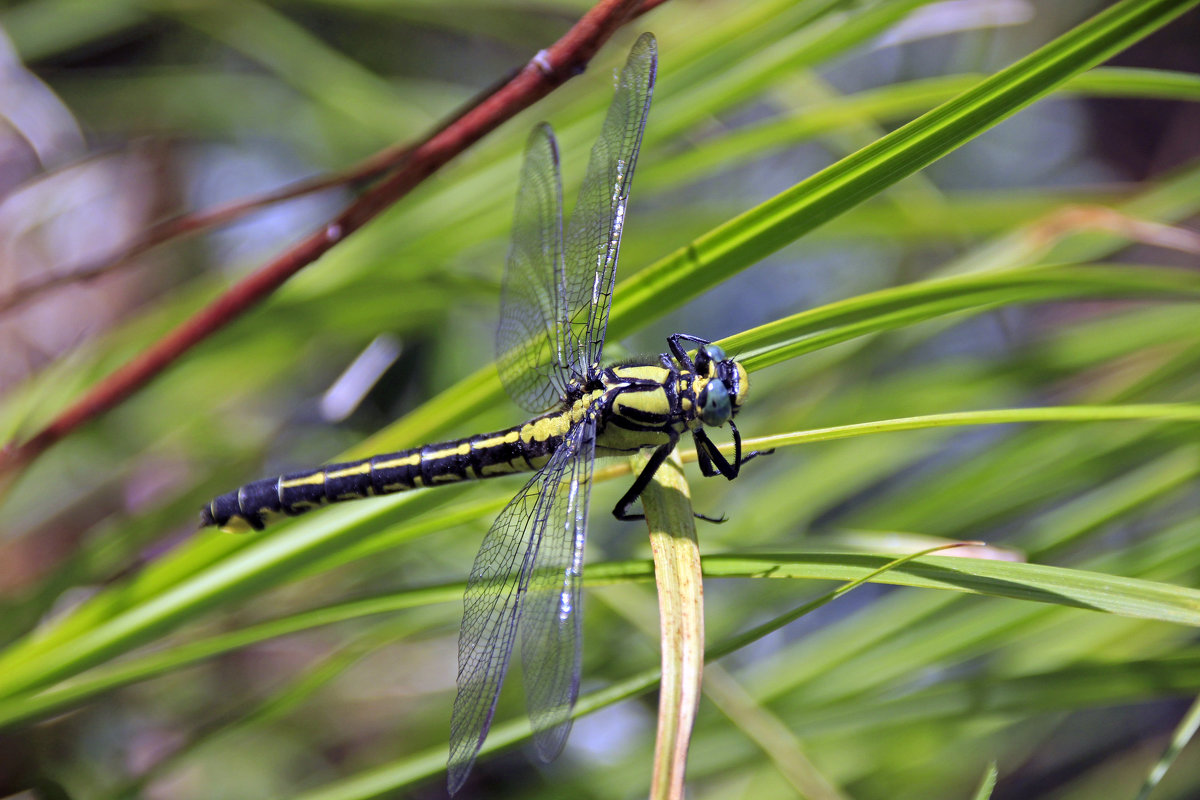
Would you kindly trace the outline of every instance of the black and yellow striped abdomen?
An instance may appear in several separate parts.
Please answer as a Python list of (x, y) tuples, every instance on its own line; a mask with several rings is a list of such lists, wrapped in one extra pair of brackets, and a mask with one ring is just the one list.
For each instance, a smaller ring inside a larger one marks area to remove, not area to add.
[(582, 417), (600, 392), (584, 396), (565, 409), (545, 414), (513, 428), (376, 456), (364, 460), (327, 465), (320, 468), (252, 482), (214, 499), (201, 513), (203, 526), (215, 525), (230, 531), (261, 530), (276, 515), (294, 516), (326, 504), (458, 482), (536, 470), (548, 460), (572, 426)]
[(216, 498), (202, 512), (202, 524), (233, 530), (262, 529), (275, 515), (294, 516), (330, 503), (534, 470), (543, 466), (575, 425), (590, 415), (596, 423), (596, 455), (625, 455), (647, 447), (659, 447), (676, 441), (679, 435), (702, 424), (697, 417), (697, 397), (704, 384), (716, 378), (661, 364), (628, 364), (604, 369), (591, 384), (593, 390), (579, 395), (564, 407), (508, 429), (425, 446), (252, 482)]

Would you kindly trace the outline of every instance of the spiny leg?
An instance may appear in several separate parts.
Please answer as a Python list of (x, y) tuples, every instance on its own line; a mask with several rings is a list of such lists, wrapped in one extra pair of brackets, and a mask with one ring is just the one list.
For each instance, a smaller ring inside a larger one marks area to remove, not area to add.
[(644, 519), (644, 514), (635, 514), (628, 511), (629, 507), (637, 500), (649, 484), (657, 470), (665, 461), (678, 442), (678, 435), (673, 433), (670, 441), (656, 448), (646, 465), (626, 492), (614, 506), (613, 515), (619, 520), (627, 521)]
[(732, 431), (734, 443), (734, 459), (732, 463), (725, 458), (703, 429), (693, 430), (693, 437), (696, 443), (698, 455), (698, 462), (705, 476), (710, 477), (720, 474), (731, 481), (739, 475), (741, 466), (759, 456), (772, 454), (775, 450), (753, 451), (742, 455), (740, 433), (734, 423), (730, 420), (729, 425)]
[(686, 370), (695, 371), (695, 366), (686, 349), (680, 342), (686, 341), (701, 346), (711, 344), (711, 341), (686, 334), (675, 333), (668, 337), (668, 346), (671, 353)]
[[(731, 480), (737, 477), (740, 471), (740, 466), (744, 462), (741, 455), (741, 437), (736, 427), (731, 420), (730, 425), (733, 432), (734, 448), (734, 459), (732, 463), (727, 460), (704, 430), (700, 429), (693, 431), (693, 437), (696, 443), (698, 453), (704, 453), (700, 466), (705, 477), (711, 477), (719, 474)], [(703, 461), (708, 461), (707, 466)]]
[[(733, 464), (727, 460), (708, 436), (702, 428), (692, 432), (697, 448), (697, 460), (703, 475), (707, 477), (722, 475), (731, 480), (738, 476), (741, 466), (759, 455), (768, 455), (775, 450), (753, 451), (742, 457), (740, 434), (731, 420), (730, 425), (733, 431), (735, 450), (735, 458)], [(696, 513), (697, 517), (711, 522), (720, 523), (727, 519), (723, 514), (720, 518), (712, 518)]]
[[(651, 457), (634, 482), (614, 507), (613, 513), (616, 518), (623, 521), (641, 520), (646, 517), (641, 513), (632, 513), (627, 510), (637, 500), (653, 478), (657, 470), (664, 462), (676, 445), (679, 436), (675, 435), (671, 441), (655, 449)], [(717, 524), (725, 521), (726, 517), (714, 518), (693, 511), (693, 517)]]

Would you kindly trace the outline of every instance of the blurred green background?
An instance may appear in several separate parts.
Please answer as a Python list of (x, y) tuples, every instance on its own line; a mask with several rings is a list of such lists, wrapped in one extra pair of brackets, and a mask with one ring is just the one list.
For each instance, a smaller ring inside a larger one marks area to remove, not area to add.
[[(569, 205), (625, 53), (640, 30), (659, 37), (659, 78), (633, 191), (618, 278), (617, 309), (664, 257), (969, 88), (1114, 4), (1012, 0), (853, 2), (668, 2), (620, 31), (585, 72), (476, 146), (119, 407), (47, 452), (0, 500), (0, 796), (202, 798), (442, 796), (461, 586), (481, 537), (519, 479), (361, 502), (244, 537), (194, 529), (199, 506), (243, 482), (337, 458), (510, 425), (523, 414), (489, 384), (459, 383), (489, 366), (520, 151), (530, 126), (548, 119), (559, 133)], [(688, 769), (691, 798), (970, 798), (992, 761), (997, 763), (995, 798), (1135, 798), (1200, 687), (1197, 425), (1146, 412), (1145, 420), (943, 427), (781, 448), (730, 484), (690, 473), (696, 510), (730, 519), (700, 529), (702, 551), (763, 560), (760, 577), (707, 581), (708, 641), (719, 642), (815, 597), (880, 557), (962, 537), (1004, 547), (979, 596), (952, 586), (868, 585), (712, 666)], [(1196, 214), (1200, 204), (1200, 17), (1194, 9), (915, 175), (889, 186), (793, 243), (661, 295), (616, 326), (607, 354), (660, 352), (672, 331), (722, 339), (760, 360), (739, 426), (750, 437), (910, 416), (1031, 406), (1194, 403), (1200, 383)], [(138, 257), (133, 264), (83, 283), (72, 272), (122, 249), (159, 217), (263, 193), (295, 179), (336, 171), (425, 131), (561, 35), (589, 3), (397, 0), (26, 0), (1, 5), (0, 300), (47, 281), (55, 285), (0, 313), (0, 431), (4, 442), (27, 438), (100, 379), (283, 248), (319, 228), (353, 197), (349, 188), (303, 197)], [(465, 796), (626, 798), (646, 794), (654, 736), (654, 694), (644, 693), (579, 719), (562, 757), (547, 766), (519, 747), (481, 757)], [(610, 583), (586, 592), (583, 693), (604, 689), (657, 664), (656, 603), (644, 573), (646, 530), (608, 515), (628, 476), (594, 488), (587, 562)], [(353, 407), (334, 412), (321, 397), (378, 336), (399, 347), (399, 356)], [(1200, 754), (1187, 747), (1153, 798), (1200, 796)], [(815, 327), (757, 340), (745, 331), (813, 309)], [(520, 674), (512, 674), (497, 720), (521, 718)], [(1068, 569), (1033, 574), (1018, 559)], [(1083, 601), (1084, 589), (1117, 598), (1110, 604)]]

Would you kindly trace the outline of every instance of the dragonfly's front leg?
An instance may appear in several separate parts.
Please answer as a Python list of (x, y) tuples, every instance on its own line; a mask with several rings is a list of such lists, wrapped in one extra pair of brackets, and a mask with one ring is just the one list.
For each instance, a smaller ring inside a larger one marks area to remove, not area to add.
[(668, 347), (671, 353), (683, 368), (689, 371), (695, 371), (695, 366), (682, 342), (686, 341), (701, 346), (711, 344), (711, 341), (686, 334), (675, 333), (668, 337)]
[(731, 481), (739, 475), (741, 466), (758, 456), (771, 454), (775, 450), (752, 451), (744, 456), (742, 454), (740, 433), (734, 423), (730, 420), (729, 425), (732, 431), (734, 443), (734, 458), (732, 463), (725, 458), (703, 429), (693, 430), (693, 437), (697, 445), (698, 463), (704, 476), (709, 477), (721, 475)]

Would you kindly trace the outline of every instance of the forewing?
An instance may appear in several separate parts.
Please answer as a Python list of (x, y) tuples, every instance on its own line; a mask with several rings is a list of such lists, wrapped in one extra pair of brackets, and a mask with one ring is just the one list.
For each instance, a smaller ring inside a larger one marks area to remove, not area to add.
[(527, 142), (516, 202), (511, 241), (501, 290), (501, 312), (496, 342), (496, 355), (501, 381), (514, 401), (529, 411), (544, 411), (560, 399), (572, 374), (561, 355), (564, 351), (561, 331), (565, 326), (560, 280), (563, 270), (562, 195), (558, 153), (553, 134), (548, 125), (542, 124), (534, 128)]
[(460, 631), (457, 688), (451, 721), (448, 785), (452, 794), (462, 785), (490, 728), (503, 679), (508, 667), (530, 579), (550, 519), (558, 505), (557, 494), (564, 489), (563, 478), (573, 466), (578, 451), (563, 444), (499, 515), (482, 544), (473, 565), (464, 597), (464, 615)]
[(656, 42), (652, 34), (645, 33), (637, 40), (620, 75), (615, 95), (589, 159), (587, 171), (566, 233), (565, 294), (569, 318), (566, 344), (569, 355), (566, 360), (582, 373), (599, 366), (606, 329), (617, 262), (630, 188), (651, 99), (657, 64)]
[(523, 673), (527, 706), (538, 752), (543, 760), (549, 761), (560, 752), (571, 726), (571, 712), (578, 694), (581, 659), (581, 626), (580, 589), (595, 443), (595, 422), (589, 418), (577, 425), (554, 456), (563, 455), (557, 475), (559, 485), (546, 515), (545, 528), (535, 557), (519, 623)]

